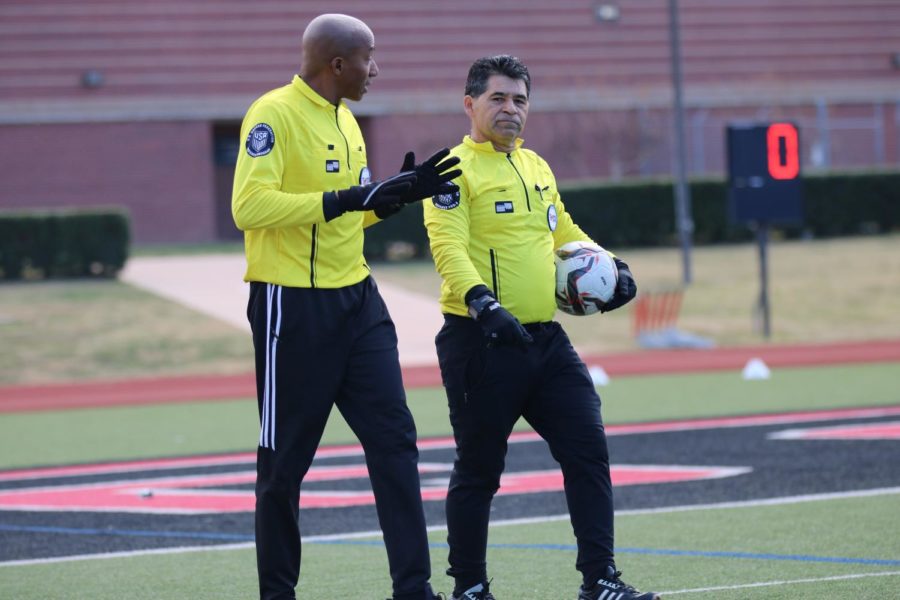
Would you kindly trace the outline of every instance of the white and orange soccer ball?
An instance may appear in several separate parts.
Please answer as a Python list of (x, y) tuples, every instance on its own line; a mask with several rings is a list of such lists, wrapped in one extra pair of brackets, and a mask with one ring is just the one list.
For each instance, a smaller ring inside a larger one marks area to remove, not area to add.
[(613, 297), (616, 288), (618, 273), (614, 260), (607, 251), (598, 245), (587, 241), (568, 242), (555, 251), (556, 275), (556, 300), (558, 308), (566, 313), (579, 316), (595, 314)]

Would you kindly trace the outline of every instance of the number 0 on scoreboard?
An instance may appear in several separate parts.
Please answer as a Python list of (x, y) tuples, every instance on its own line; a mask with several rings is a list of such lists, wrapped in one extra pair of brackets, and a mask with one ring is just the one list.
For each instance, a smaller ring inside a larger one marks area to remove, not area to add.
[(777, 122), (765, 124), (757, 123), (728, 125), (726, 132), (728, 159), (729, 213), (733, 223), (757, 223), (801, 224), (803, 219), (800, 147), (799, 130), (792, 122)]

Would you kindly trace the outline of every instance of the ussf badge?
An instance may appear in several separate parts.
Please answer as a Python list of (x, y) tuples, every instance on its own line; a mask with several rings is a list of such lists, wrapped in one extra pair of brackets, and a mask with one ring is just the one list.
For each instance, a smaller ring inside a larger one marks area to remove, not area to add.
[(445, 184), (440, 188), (440, 193), (432, 197), (432, 202), (435, 207), (442, 210), (450, 210), (460, 205), (460, 192), (458, 186)]
[(549, 229), (552, 232), (556, 230), (558, 222), (558, 214), (555, 205), (550, 204), (547, 211), (547, 221)]
[(253, 127), (248, 135), (246, 142), (246, 149), (249, 156), (254, 157), (264, 156), (270, 153), (274, 146), (275, 142), (275, 137), (274, 132), (268, 124), (260, 123)]

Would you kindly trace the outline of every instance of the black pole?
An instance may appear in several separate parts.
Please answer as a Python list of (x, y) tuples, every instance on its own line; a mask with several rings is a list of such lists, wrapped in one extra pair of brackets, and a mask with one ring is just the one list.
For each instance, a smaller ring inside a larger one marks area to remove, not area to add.
[(762, 318), (763, 336), (768, 340), (771, 334), (770, 321), (770, 309), (768, 289), (768, 250), (769, 224), (764, 222), (757, 225), (757, 235), (759, 250), (761, 287), (758, 307)]
[(691, 253), (693, 226), (690, 191), (687, 182), (686, 149), (681, 61), (680, 38), (677, 0), (669, 0), (669, 27), (671, 70), (673, 89), (673, 125), (675, 136), (675, 151), (673, 156), (675, 169), (675, 217), (682, 253), (683, 285), (692, 283)]

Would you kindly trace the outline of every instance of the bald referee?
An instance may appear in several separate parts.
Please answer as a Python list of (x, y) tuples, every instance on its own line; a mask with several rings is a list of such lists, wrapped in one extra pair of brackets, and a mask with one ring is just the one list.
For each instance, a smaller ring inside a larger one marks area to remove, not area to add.
[[(392, 577), (394, 600), (434, 600), (429, 582), (430, 564), (417, 467), (416, 431), (402, 385), (395, 328), (363, 256), (363, 229), (401, 210), (404, 205), (436, 194), (438, 187), (461, 173), (446, 149), (417, 165), (413, 153), (407, 153), (400, 173), (380, 181), (372, 181), (360, 128), (342, 99), (360, 100), (379, 70), (373, 58), (375, 36), (364, 22), (346, 15), (326, 14), (311, 20), (303, 35), (301, 72), (288, 85), (268, 92), (250, 105), (240, 133), (247, 145), (237, 160), (232, 202), (234, 221), (245, 234), (247, 265), (245, 280), (251, 283), (248, 314), (253, 336), (260, 423), (256, 491), (256, 547), (261, 600), (294, 599), (300, 569), (299, 488), (313, 458), (332, 407), (336, 406), (363, 446)], [(361, 587), (358, 597), (374, 597), (378, 593)]]

